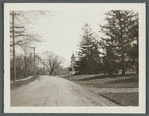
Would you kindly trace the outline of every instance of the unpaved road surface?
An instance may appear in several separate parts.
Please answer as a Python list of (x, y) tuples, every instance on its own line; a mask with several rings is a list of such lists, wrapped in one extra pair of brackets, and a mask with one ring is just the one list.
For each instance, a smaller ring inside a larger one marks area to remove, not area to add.
[(51, 76), (41, 76), (40, 78), (30, 83), (19, 88), (15, 89), (11, 91), (11, 106), (116, 106), (116, 104), (92, 92), (90, 92), (86, 89), (74, 83), (59, 77)]

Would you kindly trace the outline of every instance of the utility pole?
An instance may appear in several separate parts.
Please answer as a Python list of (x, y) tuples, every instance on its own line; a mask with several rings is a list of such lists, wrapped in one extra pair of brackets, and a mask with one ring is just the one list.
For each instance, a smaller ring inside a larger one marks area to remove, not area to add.
[(42, 75), (45, 75), (45, 64), (43, 67), (43, 72), (44, 74)]
[(15, 11), (13, 11), (9, 14), (12, 15), (12, 27), (9, 28), (12, 28), (12, 31), (9, 32), (12, 32), (12, 36), (9, 36), (13, 38), (13, 78), (15, 82), (16, 80), (16, 64), (15, 51), (15, 37), (18, 36), (23, 36), (21, 35), (15, 35), (15, 33), (22, 33), (19, 31), (16, 32), (15, 29), (16, 28), (25, 28), (23, 27), (15, 27), (14, 22), (14, 16), (16, 15), (20, 15), (13, 12)]
[[(30, 47), (33, 48), (34, 52), (33, 55), (34, 53), (34, 73), (35, 75), (36, 67), (36, 54), (40, 54), (38, 53), (36, 53), (36, 47)], [(39, 63), (38, 66), (39, 68)]]
[(44, 67), (42, 67), (42, 75), (44, 75)]
[(24, 49), (24, 57), (25, 69), (25, 78), (27, 76), (26, 65), (26, 49)]
[(15, 52), (15, 39), (14, 26), (14, 12), (12, 12), (12, 29), (13, 43), (13, 76), (15, 82), (16, 80), (16, 65)]
[[(38, 65), (38, 76), (40, 73), (40, 63), (38, 57), (39, 57), (39, 53), (36, 53), (37, 57)], [(38, 54), (38, 55), (37, 56), (37, 54)]]
[(33, 47), (34, 53), (34, 75), (35, 73), (35, 47)]

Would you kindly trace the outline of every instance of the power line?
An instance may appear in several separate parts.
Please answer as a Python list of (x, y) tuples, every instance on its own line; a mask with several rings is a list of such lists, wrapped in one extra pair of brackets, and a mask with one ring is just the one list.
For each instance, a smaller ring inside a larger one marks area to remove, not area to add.
[(16, 65), (15, 52), (15, 39), (14, 35), (15, 37), (14, 32), (14, 12), (12, 12), (12, 27), (13, 41), (13, 70), (14, 68), (13, 75), (14, 81), (16, 81)]
[(34, 52), (33, 55), (34, 53), (34, 75), (35, 73), (35, 69), (36, 65), (35, 67), (36, 59), (36, 54), (39, 54), (37, 53), (36, 52), (36, 47), (30, 47), (33, 48)]
[[(14, 23), (15, 14), (16, 15), (20, 15), (15, 13), (14, 12), (13, 10), (10, 14), (12, 17), (12, 27), (9, 27), (13, 30), (9, 32), (12, 32), (12, 36), (11, 36), (13, 39), (13, 77), (15, 82), (16, 80), (16, 64), (15, 51), (15, 37), (20, 36), (22, 35), (15, 35), (15, 28), (25, 28), (23, 27), (16, 27)], [(17, 32), (19, 32), (18, 30)], [(21, 31), (20, 33), (22, 33)]]
[(35, 47), (33, 47), (34, 53), (34, 75), (35, 73)]

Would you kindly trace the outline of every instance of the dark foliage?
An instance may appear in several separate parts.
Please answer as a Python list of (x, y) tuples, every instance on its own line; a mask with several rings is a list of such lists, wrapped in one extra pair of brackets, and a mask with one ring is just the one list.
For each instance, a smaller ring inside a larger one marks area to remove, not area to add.
[[(100, 45), (102, 45), (105, 52), (104, 65), (105, 73), (109, 73), (111, 75), (116, 70), (117, 73), (119, 68), (122, 69), (122, 74), (125, 74), (126, 70), (126, 64), (128, 67), (128, 64), (133, 64), (134, 66), (134, 61), (138, 61), (138, 51), (137, 53), (138, 47), (138, 14), (136, 14), (132, 11), (128, 11), (124, 10), (123, 11), (119, 10), (113, 10), (107, 13), (106, 12), (106, 17), (105, 21), (107, 21), (108, 22), (104, 25), (100, 25), (101, 29), (101, 31), (106, 35), (100, 39), (102, 39), (102, 42), (101, 40)], [(133, 62), (131, 62), (131, 60), (132, 58), (133, 60)], [(137, 65), (136, 67), (138, 67)]]
[(96, 39), (95, 40), (95, 36), (92, 31), (92, 30), (88, 24), (85, 24), (83, 28), (82, 27), (83, 35), (81, 37), (82, 41), (81, 39), (80, 45), (80, 49), (78, 53), (78, 60), (76, 62), (75, 67), (74, 65), (75, 70), (77, 73), (78, 74), (95, 74), (99, 73), (99, 69), (100, 65), (99, 67), (100, 60), (99, 53), (100, 55), (98, 48), (98, 43)]

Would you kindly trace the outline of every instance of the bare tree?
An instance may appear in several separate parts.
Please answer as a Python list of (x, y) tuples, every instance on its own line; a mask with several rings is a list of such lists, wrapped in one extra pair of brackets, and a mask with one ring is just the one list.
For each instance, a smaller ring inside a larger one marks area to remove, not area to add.
[[(30, 34), (26, 34), (25, 36), (21, 36), (17, 38), (14, 44), (14, 45), (22, 47), (23, 46), (27, 44), (29, 45), (27, 46), (29, 46), (34, 43), (37, 42), (41, 42), (44, 40), (41, 40), (39, 35), (37, 34), (32, 34), (34, 33)], [(13, 45), (12, 41), (10, 41), (10, 47), (14, 46)]]
[[(23, 11), (11, 11), (10, 14), (11, 18), (10, 19), (10, 38), (11, 36), (10, 43), (10, 55), (13, 55), (13, 68), (14, 72), (13, 70), (14, 82), (16, 79), (16, 60), (15, 56), (16, 57), (15, 53), (17, 50), (16, 51), (15, 47), (19, 47), (18, 46), (22, 48), (22, 47), (28, 45), (26, 46), (30, 46), (38, 42), (42, 42), (45, 40), (41, 40), (41, 36), (38, 36), (42, 34), (40, 34), (34, 33), (29, 30), (31, 25), (35, 25), (36, 21), (42, 17), (47, 16), (53, 16), (51, 12), (47, 11), (25, 11), (27, 12)], [(25, 61), (26, 63), (26, 59), (24, 56)]]
[(45, 64), (46, 70), (50, 73), (48, 74), (52, 75), (54, 70), (58, 68), (64, 61), (64, 58), (62, 58), (56, 55), (52, 52), (47, 51), (43, 53), (42, 57), (38, 57), (43, 64), (44, 66)]
[[(14, 29), (15, 36), (15, 40), (14, 45), (22, 47), (23, 44), (27, 44), (30, 45), (37, 42), (42, 42), (46, 40), (41, 40), (41, 35), (36, 33), (33, 33), (28, 30), (29, 29), (31, 24), (34, 25), (36, 24), (37, 20), (38, 20), (43, 17), (53, 17), (56, 12), (46, 11), (34, 10), (36, 11), (13, 11), (14, 15), (14, 20), (12, 21), (12, 20), (10, 17), (10, 24), (12, 25), (12, 22), (14, 23), (15, 31)], [(10, 41), (10, 47), (14, 46), (13, 45), (13, 43), (11, 39)], [(13, 33), (12, 29), (14, 28), (11, 27), (10, 33), (11, 31), (10, 35), (12, 38), (12, 31)], [(10, 13), (11, 15), (12, 17), (12, 13)], [(19, 27), (22, 26), (24, 27)]]

